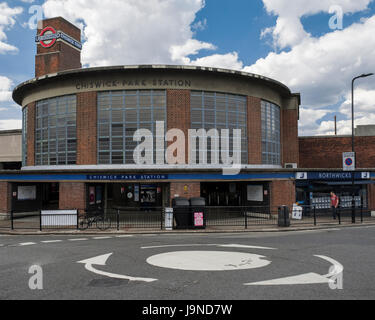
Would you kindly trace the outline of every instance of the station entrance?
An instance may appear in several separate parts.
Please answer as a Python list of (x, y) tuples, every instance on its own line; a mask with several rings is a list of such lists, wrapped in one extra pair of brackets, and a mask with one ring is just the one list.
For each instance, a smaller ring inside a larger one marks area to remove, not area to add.
[(244, 206), (249, 206), (268, 207), (270, 204), (270, 199), (269, 182), (210, 182), (201, 184), (201, 196), (205, 198), (207, 206), (229, 207)]
[(90, 211), (103, 212), (107, 210), (117, 210), (124, 211), (137, 209), (141, 210), (150, 210), (154, 208), (159, 208), (168, 203), (169, 199), (169, 183), (105, 183), (101, 184), (87, 184), (87, 210)]

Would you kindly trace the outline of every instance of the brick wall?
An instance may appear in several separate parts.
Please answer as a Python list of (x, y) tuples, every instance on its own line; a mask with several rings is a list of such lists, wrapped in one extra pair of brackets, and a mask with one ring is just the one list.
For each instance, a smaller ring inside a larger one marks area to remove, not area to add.
[[(201, 197), (200, 182), (185, 182), (187, 183), (179, 182), (171, 182), (170, 185), (170, 195), (171, 199), (175, 198), (177, 194), (180, 197), (186, 198), (188, 199), (194, 197)], [(185, 187), (187, 187), (187, 190), (185, 190)]]
[(27, 127), (28, 125), (27, 132), (27, 166), (34, 166), (35, 164), (35, 129), (36, 109), (36, 102), (32, 103), (27, 106), (28, 110), (27, 118)]
[(10, 213), (11, 209), (11, 184), (7, 182), (0, 182), (0, 213)]
[[(302, 168), (342, 168), (342, 152), (351, 152), (352, 148), (351, 141), (351, 137), (333, 137), (319, 137), (299, 138), (300, 166)], [(355, 137), (355, 149), (357, 153), (356, 166), (358, 168), (375, 168), (375, 137), (367, 137)]]
[(183, 131), (186, 139), (185, 144), (185, 162), (188, 163), (188, 131), (191, 127), (190, 124), (191, 120), (190, 113), (190, 90), (167, 90), (167, 130), (177, 128)]
[[(81, 62), (80, 52), (62, 41), (58, 41), (50, 48), (45, 48), (38, 44), (37, 47), (37, 54), (35, 58), (35, 76), (38, 77), (48, 74), (71, 69), (77, 69), (82, 67)], [(48, 26), (52, 27), (57, 31), (62, 31), (76, 40), (80, 42), (81, 40), (81, 30), (61, 17), (56, 18), (48, 19), (41, 22), (42, 23), (39, 27), (37, 33), (39, 35), (43, 28)]]
[(77, 96), (77, 165), (93, 165), (97, 164), (97, 92), (87, 92), (85, 93), (78, 93)]
[(262, 138), (261, 133), (262, 135), (261, 112), (261, 99), (253, 97), (248, 97), (247, 104), (247, 114), (248, 120), (247, 118), (248, 133), (247, 131), (248, 139), (248, 164), (262, 164)]
[(85, 183), (81, 182), (59, 182), (59, 210), (71, 210), (78, 209), (80, 213), (85, 210), (86, 206), (86, 188)]
[(284, 205), (291, 206), (295, 203), (295, 182), (290, 180), (275, 180), (270, 183), (270, 204), (272, 208), (272, 210), (276, 210), (278, 206)]
[(371, 184), (369, 185), (368, 186), (368, 208), (373, 211), (375, 211), (375, 185)]
[(282, 139), (282, 161), (283, 165), (286, 163), (297, 163), (299, 166), (299, 158), (300, 154), (299, 152), (298, 129), (298, 109), (283, 109), (281, 118), (282, 124), (281, 123)]

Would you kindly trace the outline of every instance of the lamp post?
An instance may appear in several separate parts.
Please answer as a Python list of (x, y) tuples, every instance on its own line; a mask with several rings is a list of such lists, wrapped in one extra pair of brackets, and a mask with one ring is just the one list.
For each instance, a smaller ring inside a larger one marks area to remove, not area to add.
[[(369, 73), (367, 74), (363, 74), (352, 79), (352, 110), (351, 108), (352, 114), (352, 152), (355, 153), (355, 149), (354, 132), (354, 81), (360, 78), (365, 78), (374, 75), (374, 73)], [(353, 171), (352, 174), (352, 223), (355, 223), (355, 194), (354, 190), (355, 182), (355, 171)], [(356, 162), (357, 164), (357, 160), (356, 158)]]

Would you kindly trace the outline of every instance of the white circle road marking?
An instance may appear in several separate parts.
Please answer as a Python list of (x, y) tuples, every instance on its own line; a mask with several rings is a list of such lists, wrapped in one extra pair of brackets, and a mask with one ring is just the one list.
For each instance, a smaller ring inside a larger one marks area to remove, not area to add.
[(254, 254), (235, 252), (213, 251), (179, 251), (177, 252), (170, 252), (152, 256), (147, 259), (147, 263), (158, 267), (190, 271), (220, 271), (241, 270), (265, 267), (271, 263), (271, 261), (265, 260), (263, 256)]
[(256, 246), (247, 245), (235, 244), (177, 244), (173, 245), (165, 245), (153, 246), (141, 247), (141, 249), (152, 249), (159, 248), (178, 247), (185, 247), (210, 246), (214, 246), (228, 248), (234, 248), (253, 249), (273, 250), (277, 250), (275, 248)]

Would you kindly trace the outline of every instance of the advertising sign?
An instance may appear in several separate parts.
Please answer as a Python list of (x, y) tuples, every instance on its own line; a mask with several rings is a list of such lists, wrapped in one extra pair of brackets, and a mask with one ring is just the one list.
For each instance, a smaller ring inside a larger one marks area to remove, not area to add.
[(203, 227), (204, 225), (204, 216), (203, 212), (194, 212), (194, 226), (197, 227)]
[(165, 208), (165, 229), (168, 230), (172, 230), (173, 228), (173, 208)]
[(299, 206), (295, 205), (293, 207), (292, 215), (292, 219), (298, 220), (302, 220), (303, 208)]
[(89, 190), (89, 203), (90, 205), (94, 205), (95, 203), (95, 187), (90, 187)]

